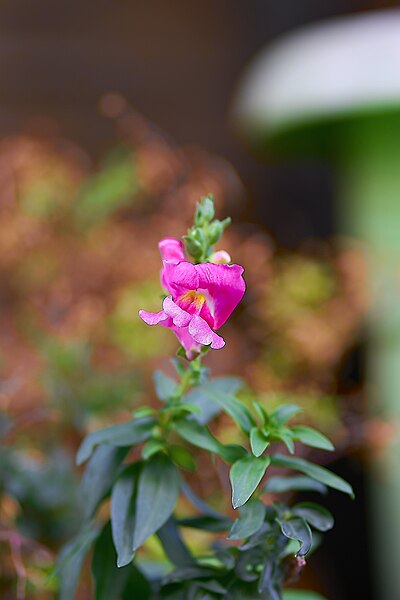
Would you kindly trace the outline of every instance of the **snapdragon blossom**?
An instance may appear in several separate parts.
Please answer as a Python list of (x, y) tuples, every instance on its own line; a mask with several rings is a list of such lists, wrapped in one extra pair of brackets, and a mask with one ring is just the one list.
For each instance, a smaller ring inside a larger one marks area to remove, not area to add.
[(240, 265), (217, 264), (211, 263), (193, 264), (185, 260), (182, 241), (172, 238), (166, 238), (159, 243), (163, 266), (161, 273), (161, 282), (169, 295), (164, 299), (162, 310), (156, 314), (142, 310), (138, 312), (144, 322), (150, 325), (160, 324), (170, 329), (175, 333), (186, 352), (188, 359), (194, 358), (201, 350), (202, 346), (210, 346), (214, 349), (221, 349), (225, 344), (224, 339), (215, 332), (225, 323), (244, 295), (245, 289), (245, 283), (242, 275), (244, 270)]

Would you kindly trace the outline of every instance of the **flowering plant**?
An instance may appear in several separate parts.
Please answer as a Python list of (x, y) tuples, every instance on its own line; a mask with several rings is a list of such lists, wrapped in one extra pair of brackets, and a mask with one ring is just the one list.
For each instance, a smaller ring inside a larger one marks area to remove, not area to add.
[[(289, 423), (301, 409), (293, 404), (283, 404), (271, 411), (255, 400), (251, 408), (237, 396), (244, 384), (236, 377), (211, 377), (201, 360), (210, 349), (221, 349), (226, 341), (216, 332), (226, 322), (243, 297), (245, 290), (242, 267), (232, 263), (225, 251), (213, 252), (230, 220), (215, 220), (213, 199), (209, 195), (197, 205), (194, 224), (184, 239), (187, 254), (194, 262), (187, 261), (181, 240), (166, 238), (159, 243), (162, 261), (161, 282), (167, 294), (162, 301), (162, 310), (156, 313), (140, 310), (140, 318), (149, 325), (160, 325), (173, 330), (181, 345), (173, 364), (177, 374), (175, 379), (157, 370), (154, 375), (155, 388), (160, 404), (159, 409), (146, 405), (135, 412), (131, 421), (92, 432), (83, 441), (77, 455), (78, 465), (88, 461), (83, 477), (82, 492), (85, 503), (85, 524), (80, 534), (62, 550), (59, 561), (61, 600), (72, 600), (75, 595), (79, 573), (86, 555), (93, 545), (92, 569), (94, 580), (94, 597), (98, 600), (128, 599), (147, 600), (256, 599), (275, 600), (318, 599), (319, 595), (286, 589), (303, 568), (306, 556), (313, 548), (313, 530), (328, 531), (333, 525), (333, 517), (324, 507), (312, 502), (302, 502), (290, 507), (277, 500), (280, 494), (295, 491), (325, 492), (328, 486), (353, 496), (352, 487), (332, 472), (309, 461), (295, 456), (295, 442), (327, 451), (333, 450), (332, 444), (324, 435), (309, 427)], [(202, 474), (197, 465), (195, 448), (228, 465), (232, 507), (225, 515), (196, 494), (189, 483), (187, 473)], [(244, 443), (224, 444), (210, 431), (209, 422), (220, 413), (225, 413), (238, 427), (237, 440)], [(154, 534), (163, 547), (165, 560), (156, 564), (148, 560), (142, 548)], [(215, 537), (209, 552), (196, 553), (189, 531), (202, 530)], [(264, 478), (273, 466), (296, 471), (297, 475), (277, 474)], [(287, 448), (288, 454), (278, 453), (279, 444)], [(109, 499), (110, 503), (99, 510), (104, 501)]]

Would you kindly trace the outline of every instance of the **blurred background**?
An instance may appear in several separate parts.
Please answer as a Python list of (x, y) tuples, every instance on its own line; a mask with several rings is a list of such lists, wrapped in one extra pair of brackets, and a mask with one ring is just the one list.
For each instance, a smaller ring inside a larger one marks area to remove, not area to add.
[[(369, 305), (365, 252), (359, 240), (339, 239), (334, 213), (335, 179), (330, 162), (300, 157), (295, 160), (263, 161), (238, 134), (232, 119), (232, 103), (246, 67), (257, 51), (283, 33), (324, 18), (397, 6), (384, 0), (333, 0), (171, 1), (99, 0), (86, 3), (8, 0), (0, 4), (0, 597), (44, 599), (57, 597), (57, 580), (51, 575), (57, 550), (80, 526), (79, 472), (74, 465), (74, 454), (85, 432), (124, 419), (142, 402), (152, 402), (151, 372), (175, 352), (175, 342), (169, 332), (146, 328), (136, 315), (139, 308), (157, 309), (160, 292), (157, 241), (164, 236), (180, 236), (190, 224), (195, 200), (211, 191), (215, 195), (219, 218), (231, 214), (234, 222), (224, 241), (224, 248), (245, 268), (248, 290), (241, 309), (226, 329), (227, 349), (209, 356), (208, 362), (216, 374), (234, 373), (244, 377), (269, 407), (283, 396), (303, 405), (308, 420), (332, 438), (338, 448), (334, 456), (312, 456), (349, 480), (357, 490), (354, 503), (333, 493), (325, 501), (336, 517), (336, 526), (310, 561), (300, 585), (322, 592), (329, 600), (378, 599), (366, 494), (369, 456), (380, 453), (393, 432), (388, 424), (377, 417), (367, 419), (365, 392), (365, 316)], [(199, 493), (217, 501), (218, 477), (212, 472), (197, 485)], [(78, 598), (90, 598), (90, 576), (84, 577)], [(220, 437), (230, 439), (230, 423), (218, 422)]]

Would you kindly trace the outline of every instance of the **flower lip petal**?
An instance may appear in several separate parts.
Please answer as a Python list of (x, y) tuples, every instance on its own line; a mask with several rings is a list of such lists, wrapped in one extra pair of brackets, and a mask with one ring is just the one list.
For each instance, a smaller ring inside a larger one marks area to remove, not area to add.
[(171, 296), (167, 296), (163, 302), (163, 307), (164, 311), (168, 316), (172, 318), (173, 324), (178, 327), (187, 327), (192, 319), (192, 315), (191, 315), (177, 305), (173, 300)]
[(147, 324), (150, 325), (163, 324), (162, 322), (167, 320), (168, 319), (169, 319), (168, 315), (163, 311), (156, 313), (149, 312), (144, 310), (140, 310), (139, 313), (140, 318)]
[(211, 345), (211, 348), (215, 349), (219, 349), (223, 347), (225, 343), (224, 339), (213, 331), (209, 326), (206, 321), (199, 316), (195, 315), (191, 320), (188, 329), (189, 333), (195, 341), (203, 345)]

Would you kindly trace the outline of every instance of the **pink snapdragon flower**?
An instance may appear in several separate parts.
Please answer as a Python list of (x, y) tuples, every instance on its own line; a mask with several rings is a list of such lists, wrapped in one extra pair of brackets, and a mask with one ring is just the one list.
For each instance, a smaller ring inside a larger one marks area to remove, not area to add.
[(163, 266), (161, 273), (161, 282), (163, 286), (170, 294), (163, 300), (163, 310), (157, 313), (153, 313), (142, 310), (138, 312), (143, 321), (150, 325), (160, 324), (171, 329), (175, 333), (186, 352), (187, 357), (192, 360), (201, 350), (202, 346), (210, 346), (214, 349), (221, 349), (225, 344), (224, 339), (215, 332), (225, 323), (244, 295), (245, 289), (245, 283), (242, 274), (244, 270), (240, 265), (214, 264), (210, 263), (194, 264), (185, 261), (182, 242), (173, 238), (166, 238), (159, 243)]

